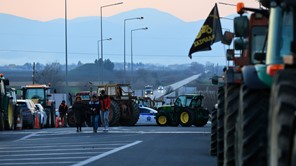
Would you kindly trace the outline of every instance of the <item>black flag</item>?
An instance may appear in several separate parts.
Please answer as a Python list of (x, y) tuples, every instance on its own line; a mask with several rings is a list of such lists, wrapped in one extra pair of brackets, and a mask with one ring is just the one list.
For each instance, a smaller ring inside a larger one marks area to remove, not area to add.
[(222, 31), (218, 9), (217, 5), (216, 3), (214, 7), (205, 21), (194, 41), (193, 45), (192, 45), (188, 55), (191, 60), (192, 57), (192, 53), (199, 51), (211, 50), (211, 45), (214, 43), (222, 40)]

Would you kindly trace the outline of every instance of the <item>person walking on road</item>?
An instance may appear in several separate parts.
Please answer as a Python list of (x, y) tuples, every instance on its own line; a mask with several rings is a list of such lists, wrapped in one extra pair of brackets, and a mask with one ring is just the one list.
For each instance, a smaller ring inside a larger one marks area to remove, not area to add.
[(68, 107), (64, 99), (59, 106), (59, 113), (60, 117), (64, 123), (64, 127), (68, 126), (67, 125), (67, 122), (66, 115), (68, 111)]
[(108, 120), (109, 115), (109, 111), (111, 103), (110, 97), (107, 95), (106, 95), (104, 90), (101, 90), (100, 98), (101, 108), (101, 112), (100, 112), (102, 120), (102, 125), (103, 123), (104, 127), (103, 131), (108, 131), (109, 125), (109, 118)]
[(72, 107), (73, 111), (74, 111), (74, 115), (77, 129), (77, 132), (81, 132), (82, 125), (84, 122), (84, 118), (85, 114), (84, 109), (85, 111), (85, 107), (81, 100), (81, 97), (80, 96), (76, 96), (74, 103)]
[(99, 101), (98, 99), (97, 101), (97, 96), (95, 95), (93, 95), (91, 99), (91, 101), (89, 101), (89, 109), (91, 117), (92, 127), (93, 125), (93, 132), (96, 133), (97, 133), (97, 130), (101, 120), (100, 119), (100, 115), (99, 115), (100, 113), (101, 105)]

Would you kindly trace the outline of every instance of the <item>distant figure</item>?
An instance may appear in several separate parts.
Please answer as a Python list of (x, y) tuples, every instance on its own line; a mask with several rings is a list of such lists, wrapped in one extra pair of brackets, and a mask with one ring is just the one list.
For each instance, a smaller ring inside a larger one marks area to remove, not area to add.
[(64, 127), (68, 126), (67, 125), (67, 122), (66, 115), (68, 111), (68, 107), (65, 101), (66, 100), (63, 100), (60, 105), (59, 108), (59, 114), (61, 118), (64, 122)]
[(82, 125), (84, 122), (84, 118), (85, 114), (84, 109), (85, 111), (85, 107), (81, 100), (81, 97), (80, 96), (76, 96), (75, 101), (72, 107), (72, 108), (74, 112), (75, 119), (77, 130), (77, 132), (81, 132)]
[(104, 127), (103, 131), (108, 131), (109, 125), (109, 118), (108, 120), (109, 115), (109, 111), (111, 103), (110, 97), (107, 95), (106, 95), (104, 90), (101, 90), (100, 98), (101, 108), (101, 112), (100, 112), (102, 120), (102, 125), (103, 123)]
[(68, 93), (68, 96), (70, 104), (71, 106), (73, 104), (72, 95), (71, 93)]
[(93, 132), (96, 133), (97, 133), (98, 126), (100, 126), (100, 113), (101, 105), (96, 95), (93, 95), (91, 99), (91, 101), (89, 101), (89, 111), (91, 116), (91, 120), (93, 128)]

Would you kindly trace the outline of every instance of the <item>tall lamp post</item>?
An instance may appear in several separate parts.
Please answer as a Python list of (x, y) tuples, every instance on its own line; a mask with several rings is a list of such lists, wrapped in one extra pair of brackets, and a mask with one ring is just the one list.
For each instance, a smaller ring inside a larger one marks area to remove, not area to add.
[(131, 31), (131, 85), (133, 82), (133, 32), (136, 31), (142, 30), (146, 30), (149, 28), (147, 27), (143, 28), (133, 29)]
[[(98, 59), (97, 66), (99, 72), (99, 66), (100, 52), (100, 42), (102, 42), (108, 40), (109, 41), (113, 39), (111, 38), (106, 38), (108, 39), (99, 40), (97, 41), (98, 53)], [(98, 71), (98, 82), (99, 80), (100, 74)]]
[(65, 55), (66, 71), (66, 79), (65, 77), (66, 83), (66, 94), (68, 94), (68, 56), (67, 41), (67, 0), (65, 0)]
[[(109, 7), (117, 5), (123, 4), (123, 2), (118, 2), (120, 3), (117, 3), (106, 5), (100, 7), (101, 22), (101, 41), (103, 41), (103, 22), (102, 20), (103, 16), (102, 18), (103, 14), (103, 8)], [(103, 42), (101, 42), (101, 57), (104, 62), (103, 57)], [(102, 65), (102, 83), (103, 81), (103, 77), (104, 79), (103, 75), (104, 71), (104, 67)]]
[(134, 20), (139, 19), (140, 20), (145, 18), (143, 17), (137, 17), (133, 18), (130, 18), (124, 19), (124, 79), (126, 76), (126, 22), (130, 20)]

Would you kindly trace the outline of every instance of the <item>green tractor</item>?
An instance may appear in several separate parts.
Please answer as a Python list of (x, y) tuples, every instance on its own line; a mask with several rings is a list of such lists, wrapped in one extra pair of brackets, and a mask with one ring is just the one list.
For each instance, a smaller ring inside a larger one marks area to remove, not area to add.
[(13, 92), (15, 95), (15, 91), (13, 90), (11, 90), (9, 91), (6, 86), (10, 85), (9, 84), (9, 80), (4, 78), (3, 74), (0, 74), (0, 109), (1, 107), (0, 114), (0, 130), (13, 130), (15, 126), (15, 115), (14, 117), (15, 111), (15, 105), (16, 103), (15, 96), (16, 95), (12, 96)]
[(189, 127), (193, 125), (198, 126), (196, 127), (201, 127), (207, 124), (209, 117), (209, 111), (205, 108), (202, 105), (202, 101), (203, 103), (204, 96), (200, 94), (188, 94), (186, 95), (180, 95), (175, 101), (174, 105), (172, 106), (162, 106), (158, 108), (158, 112), (156, 116), (156, 121), (158, 125), (163, 126), (177, 126), (180, 124), (184, 127)]

